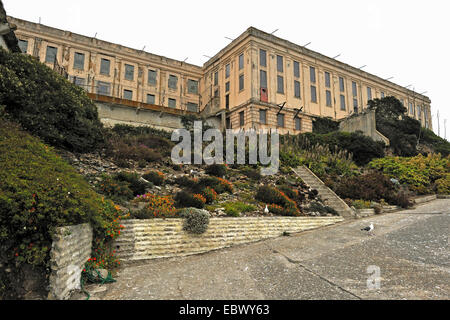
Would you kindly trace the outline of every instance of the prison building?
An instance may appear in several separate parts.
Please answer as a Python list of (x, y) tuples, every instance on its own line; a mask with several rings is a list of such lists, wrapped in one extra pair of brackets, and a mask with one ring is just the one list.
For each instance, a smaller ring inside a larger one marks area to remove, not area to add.
[(198, 114), (207, 118), (216, 118), (221, 129), (246, 130), (252, 129), (267, 131), (276, 130), (282, 134), (295, 134), (312, 131), (312, 120), (317, 117), (328, 117), (339, 120), (364, 110), (369, 100), (391, 96), (398, 98), (408, 110), (408, 115), (420, 121), (424, 127), (432, 129), (430, 101), (428, 97), (344, 63), (252, 27), (248, 29), (203, 65), (198, 66), (112, 43), (8, 16), (10, 22), (17, 26), (16, 34), (21, 51), (37, 58), (42, 62), (66, 75), (69, 80), (85, 89), (94, 101), (115, 101), (130, 107), (149, 106), (166, 111), (174, 110), (181, 114), (188, 113)]

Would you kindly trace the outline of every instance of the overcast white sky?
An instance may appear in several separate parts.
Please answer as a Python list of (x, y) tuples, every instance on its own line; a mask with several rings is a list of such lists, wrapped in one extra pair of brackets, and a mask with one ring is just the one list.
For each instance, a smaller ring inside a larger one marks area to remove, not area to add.
[(337, 59), (355, 67), (367, 66), (364, 70), (386, 79), (394, 76), (391, 81), (403, 86), (412, 84), (418, 94), (425, 91), (432, 101), (433, 127), (437, 134), (437, 110), (440, 115), (440, 135), (444, 138), (444, 119), (448, 119), (447, 137), (450, 141), (450, 104), (448, 99), (450, 64), (450, 2), (446, 0), (317, 0), (311, 1), (257, 0), (191, 0), (150, 1), (138, 0), (119, 1), (115, 0), (2, 0), (8, 15), (35, 22), (54, 27), (89, 36), (97, 34), (97, 38), (138, 49), (145, 47), (145, 51), (179, 60), (187, 58), (189, 63), (201, 65), (209, 59), (202, 55), (213, 56), (230, 42), (225, 37), (235, 38), (251, 26), (270, 33), (279, 28), (275, 35), (300, 45), (311, 42), (308, 48), (331, 57), (341, 54)]

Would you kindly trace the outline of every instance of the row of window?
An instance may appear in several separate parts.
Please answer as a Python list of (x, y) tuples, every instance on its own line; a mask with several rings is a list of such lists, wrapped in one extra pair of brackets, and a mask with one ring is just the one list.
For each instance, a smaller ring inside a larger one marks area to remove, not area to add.
[[(79, 70), (85, 70), (85, 53), (74, 52), (74, 59), (73, 68)], [(45, 62), (50, 63), (54, 63), (57, 57), (58, 48), (51, 46), (47, 46), (46, 54), (45, 58)], [(101, 58), (100, 63), (100, 74), (102, 75), (109, 76), (111, 71), (111, 61), (105, 58)], [(134, 65), (125, 64), (125, 70), (124, 79), (131, 81), (134, 81), (135, 69)], [(193, 94), (198, 94), (198, 81), (190, 79), (188, 79), (187, 84), (188, 93)], [(156, 86), (157, 82), (157, 72), (154, 70), (148, 70), (148, 84), (152, 86)], [(178, 84), (178, 77), (174, 75), (169, 75), (168, 83), (168, 87), (171, 89), (177, 90)], [(26, 53), (28, 49), (28, 41), (24, 40), (19, 40), (19, 46), (22, 52)]]
[[(188, 111), (195, 112), (199, 112), (198, 104), (190, 102), (189, 101), (186, 105)], [(133, 92), (134, 91), (125, 89), (124, 91), (123, 98), (128, 100), (132, 100), (133, 98)], [(171, 108), (177, 108), (177, 100), (169, 97), (168, 102), (168, 107)], [(147, 94), (147, 98), (146, 103), (149, 104), (155, 104), (155, 95), (151, 94)]]
[[(262, 125), (267, 125), (267, 110), (260, 109), (259, 112), (259, 123)], [(279, 113), (277, 115), (277, 127), (285, 128), (285, 114)], [(302, 122), (301, 118), (297, 117), (294, 118), (295, 126), (295, 130), (302, 130)], [(243, 111), (239, 113), (239, 117), (240, 125), (241, 127), (245, 125), (245, 112)]]

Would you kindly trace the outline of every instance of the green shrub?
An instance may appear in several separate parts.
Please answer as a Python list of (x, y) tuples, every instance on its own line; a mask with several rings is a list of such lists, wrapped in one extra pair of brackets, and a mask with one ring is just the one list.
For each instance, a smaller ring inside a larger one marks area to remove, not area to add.
[(244, 167), (240, 172), (249, 178), (253, 180), (259, 181), (261, 178), (262, 177), (259, 169), (255, 169), (248, 167)]
[(207, 174), (218, 177), (224, 177), (227, 173), (227, 166), (224, 164), (213, 164), (206, 167), (205, 172)]
[[(0, 277), (6, 282), (23, 278), (23, 274), (16, 273), (20, 265), (29, 264), (36, 267), (43, 267), (50, 271), (49, 261), (52, 244), (52, 235), (57, 227), (80, 224), (89, 222), (93, 226), (95, 238), (103, 239), (115, 237), (120, 229), (119, 219), (120, 212), (111, 201), (106, 201), (93, 190), (85, 179), (49, 147), (45, 145), (37, 139), (22, 131), (15, 125), (0, 119)], [(4, 270), (9, 268), (14, 271), (5, 276)], [(0, 297), (6, 293), (0, 293)]]
[(106, 151), (106, 155), (113, 158), (114, 162), (119, 166), (128, 167), (127, 160), (141, 161), (152, 162), (156, 162), (162, 160), (162, 154), (142, 144), (138, 144), (130, 142), (125, 139), (118, 137), (114, 137), (109, 139)]
[(101, 179), (96, 185), (97, 191), (102, 194), (106, 196), (107, 198), (119, 203), (122, 203), (129, 200), (133, 199), (134, 195), (132, 190), (129, 188), (130, 184), (125, 181), (117, 181), (112, 177), (108, 175), (102, 175)]
[(88, 97), (83, 89), (71, 83), (40, 62), (30, 56), (17, 53), (11, 53), (1, 49), (0, 54), (0, 105), (6, 105), (5, 110), (11, 118), (20, 123), (23, 128), (52, 146), (78, 152), (88, 152), (96, 150), (104, 144), (103, 126), (99, 119), (96, 106)]
[(336, 216), (340, 215), (336, 212), (336, 210), (328, 206), (325, 206), (318, 202), (312, 202), (307, 210), (307, 212), (318, 212), (321, 214), (331, 214)]
[(384, 156), (384, 144), (376, 141), (360, 132), (354, 132), (350, 133), (346, 132), (334, 132), (325, 134), (306, 133), (302, 135), (310, 142), (307, 145), (313, 146), (318, 144), (322, 146), (328, 146), (331, 152), (338, 152), (344, 150), (352, 154), (352, 160), (359, 166), (365, 165), (375, 158), (380, 158)]
[(333, 120), (329, 118), (325, 118), (319, 117), (313, 120), (313, 132), (316, 133), (321, 134), (325, 134), (338, 131), (339, 129), (339, 122)]
[(155, 185), (159, 186), (163, 185), (165, 180), (164, 175), (162, 172), (158, 171), (150, 171), (143, 175), (143, 178), (148, 181), (153, 183)]
[(218, 194), (221, 194), (226, 192), (231, 193), (233, 193), (233, 185), (228, 180), (217, 177), (202, 177), (193, 187), (193, 189), (198, 191), (199, 192), (205, 188), (210, 187), (215, 190)]
[(409, 196), (404, 191), (400, 191), (395, 195), (393, 199), (392, 204), (399, 206), (406, 209), (412, 207), (413, 205), (413, 203)]
[(228, 202), (223, 204), (224, 210), (225, 208), (225, 213), (229, 216), (238, 217), (242, 213), (251, 212), (256, 210), (256, 207), (252, 205), (243, 203), (244, 202)]
[(438, 194), (446, 195), (450, 194), (450, 173), (447, 173), (446, 175), (441, 178), (436, 180), (435, 182), (436, 186), (436, 190)]
[(176, 205), (179, 208), (187, 208), (191, 207), (200, 209), (204, 208), (205, 204), (206, 204), (206, 200), (202, 195), (198, 194), (193, 194), (186, 191), (181, 191), (177, 193), (175, 197)]
[(175, 179), (175, 183), (182, 187), (190, 187), (194, 186), (197, 182), (193, 179), (192, 179), (187, 176), (180, 176), (182, 177), (178, 177)]
[(271, 204), (269, 205), (268, 206), (269, 212), (275, 215), (284, 216), (299, 216), (300, 214), (298, 210), (292, 206), (284, 207), (275, 204)]
[(121, 124), (117, 124), (113, 127), (112, 131), (118, 135), (119, 136), (137, 136), (150, 135), (159, 137), (164, 138), (170, 140), (171, 138), (171, 133), (167, 131), (163, 130), (161, 130), (146, 126), (137, 127), (129, 125)]
[(430, 154), (426, 157), (419, 155), (411, 158), (393, 157), (388, 157), (381, 159), (376, 159), (369, 164), (369, 167), (380, 171), (391, 178), (395, 178), (402, 184), (407, 185), (409, 189), (420, 194), (428, 194), (437, 192), (436, 181), (445, 178), (450, 171), (450, 157), (443, 158), (439, 155), (434, 154)]
[(183, 229), (188, 232), (195, 234), (202, 234), (206, 232), (209, 224), (209, 212), (205, 210), (201, 210), (193, 208), (184, 209), (181, 213), (181, 216), (185, 218), (185, 221)]
[(145, 182), (140, 179), (140, 176), (136, 173), (132, 173), (123, 171), (113, 175), (113, 179), (119, 182), (125, 182), (129, 183), (129, 187), (132, 191), (134, 196), (142, 195), (142, 194), (146, 193), (147, 188), (151, 187), (151, 184)]
[(424, 128), (422, 128), (421, 134), (421, 138), (420, 142), (428, 146), (433, 149), (435, 154), (440, 153), (443, 157), (447, 157), (450, 153), (450, 143), (446, 140), (442, 138), (435, 134), (432, 130)]
[(213, 189), (211, 187), (207, 187), (202, 191), (201, 195), (202, 194), (206, 200), (206, 204), (211, 204), (215, 201), (217, 200), (217, 192)]
[(337, 185), (335, 191), (341, 198), (348, 198), (356, 200), (376, 201), (384, 199), (390, 203), (392, 203), (397, 191), (395, 185), (390, 180), (390, 179), (381, 173), (377, 172), (371, 172), (363, 175), (341, 180)]
[[(299, 215), (300, 212), (295, 202), (291, 199), (285, 194), (276, 188), (274, 188), (267, 186), (262, 186), (258, 188), (255, 198), (258, 200), (270, 205), (278, 206), (283, 207), (282, 215), (287, 215), (292, 216)], [(272, 214), (275, 212), (271, 210)], [(278, 209), (275, 211), (280, 212)]]
[(352, 202), (352, 206), (356, 209), (370, 209), (371, 207), (371, 203), (370, 201), (360, 200), (355, 200)]

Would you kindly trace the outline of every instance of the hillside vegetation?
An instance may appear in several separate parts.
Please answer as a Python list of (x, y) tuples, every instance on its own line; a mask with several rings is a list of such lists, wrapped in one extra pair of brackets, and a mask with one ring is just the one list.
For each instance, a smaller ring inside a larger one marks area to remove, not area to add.
[(99, 119), (96, 106), (87, 96), (84, 90), (68, 81), (43, 64), (30, 56), (17, 53), (10, 53), (0, 48), (0, 105), (9, 115), (15, 121), (21, 124), (23, 128), (52, 146), (76, 152), (88, 152), (96, 149), (104, 142), (103, 131), (103, 126)]

